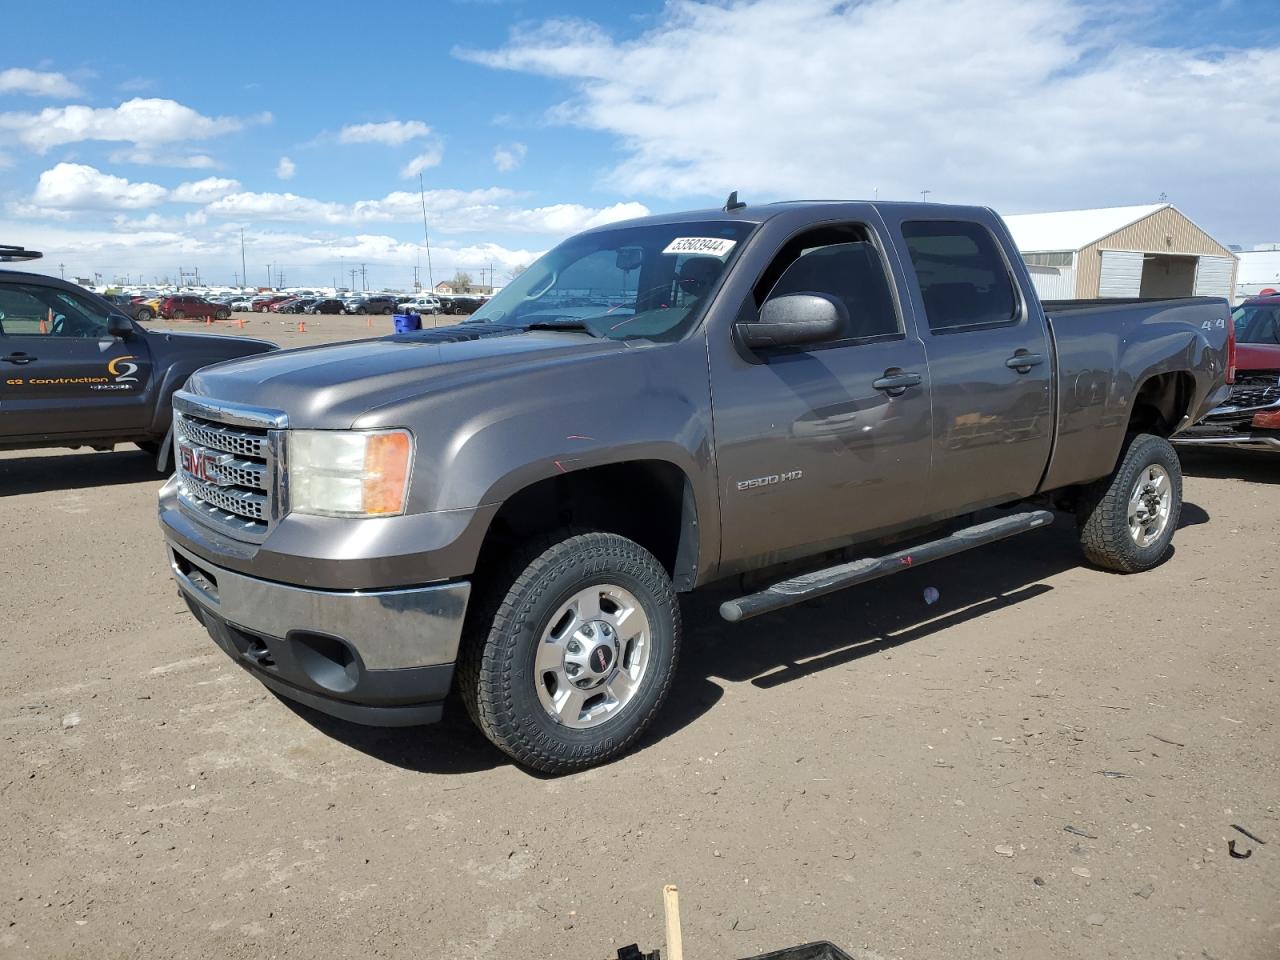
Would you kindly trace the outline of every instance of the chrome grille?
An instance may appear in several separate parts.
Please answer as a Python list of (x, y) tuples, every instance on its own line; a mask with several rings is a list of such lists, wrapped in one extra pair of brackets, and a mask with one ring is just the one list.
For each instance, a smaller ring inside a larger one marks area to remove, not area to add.
[(1280, 401), (1280, 374), (1273, 372), (1261, 374), (1238, 372), (1227, 406), (1241, 409), (1266, 406)]
[(179, 503), (190, 516), (239, 540), (262, 541), (283, 512), (282, 449), (283, 430), (284, 416), (270, 411), (208, 401), (179, 392), (174, 398), (174, 457), (179, 485)]

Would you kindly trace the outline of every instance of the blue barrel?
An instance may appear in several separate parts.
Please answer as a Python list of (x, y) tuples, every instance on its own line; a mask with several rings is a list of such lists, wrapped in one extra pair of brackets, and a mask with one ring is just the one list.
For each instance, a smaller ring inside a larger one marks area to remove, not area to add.
[(404, 333), (421, 329), (421, 319), (419, 315), (411, 313), (409, 314), (395, 314), (393, 318), (394, 320), (394, 328), (396, 333)]

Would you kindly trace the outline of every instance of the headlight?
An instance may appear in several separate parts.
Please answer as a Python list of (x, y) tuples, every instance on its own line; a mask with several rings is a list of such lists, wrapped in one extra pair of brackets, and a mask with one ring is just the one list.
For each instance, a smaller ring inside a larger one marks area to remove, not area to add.
[(290, 509), (296, 512), (328, 516), (359, 517), (391, 516), (404, 513), (414, 444), (412, 436), (407, 430), (369, 431), (325, 431), (296, 430), (288, 432), (287, 461)]

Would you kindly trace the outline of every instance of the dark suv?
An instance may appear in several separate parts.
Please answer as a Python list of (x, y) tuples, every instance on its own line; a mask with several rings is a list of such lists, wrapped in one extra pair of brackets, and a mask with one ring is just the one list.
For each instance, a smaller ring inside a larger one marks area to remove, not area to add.
[(392, 295), (370, 295), (359, 300), (353, 312), (367, 314), (381, 314), (390, 315), (396, 313), (398, 297)]

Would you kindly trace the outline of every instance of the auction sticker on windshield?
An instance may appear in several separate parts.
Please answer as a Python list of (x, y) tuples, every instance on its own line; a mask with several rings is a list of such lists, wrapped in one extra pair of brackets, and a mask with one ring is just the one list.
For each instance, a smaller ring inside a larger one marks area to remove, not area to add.
[(725, 258), (736, 244), (735, 240), (720, 238), (698, 237), (682, 237), (672, 240), (662, 252), (666, 254), (678, 255), (682, 254), (702, 255)]

